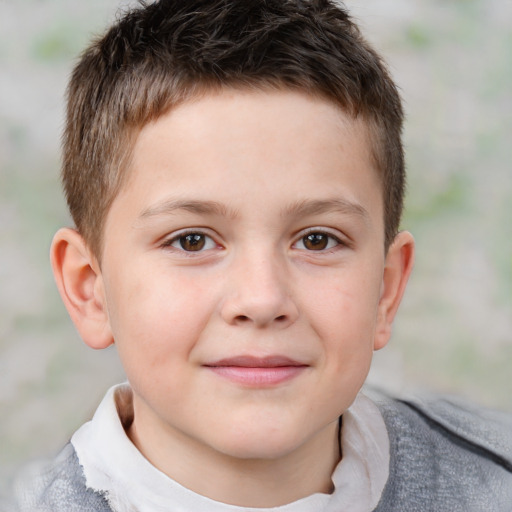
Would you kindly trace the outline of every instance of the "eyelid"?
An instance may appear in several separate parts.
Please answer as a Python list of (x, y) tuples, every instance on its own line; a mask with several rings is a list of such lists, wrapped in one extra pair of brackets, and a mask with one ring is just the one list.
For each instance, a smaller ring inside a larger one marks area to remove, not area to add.
[(217, 248), (223, 247), (217, 240), (217, 237), (211, 233), (211, 230), (204, 228), (199, 227), (197, 228), (186, 228), (181, 230), (175, 231), (167, 235), (161, 239), (160, 246), (165, 249), (174, 249), (178, 252), (187, 254), (187, 255), (196, 253), (197, 254), (203, 253), (212, 249), (205, 249), (198, 251), (188, 251), (174, 247), (172, 244), (179, 240), (179, 239), (188, 235), (195, 234), (202, 235), (212, 240)]
[(307, 251), (312, 252), (325, 253), (334, 250), (339, 247), (346, 247), (350, 246), (350, 242), (346, 236), (342, 236), (339, 231), (333, 232), (334, 230), (325, 227), (316, 226), (305, 229), (298, 232), (292, 245), (293, 248), (297, 243), (310, 234), (316, 233), (320, 234), (324, 234), (337, 242), (337, 245), (333, 248), (316, 251)]

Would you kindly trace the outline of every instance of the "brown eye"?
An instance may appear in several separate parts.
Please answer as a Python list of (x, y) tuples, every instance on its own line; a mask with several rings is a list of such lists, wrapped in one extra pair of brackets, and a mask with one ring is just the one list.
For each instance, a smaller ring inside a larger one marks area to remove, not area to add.
[(343, 246), (345, 244), (332, 234), (322, 231), (311, 231), (300, 238), (299, 238), (293, 246), (296, 249), (308, 251), (314, 251), (319, 252), (337, 248), (337, 246)]
[(327, 234), (323, 233), (310, 233), (302, 238), (303, 244), (306, 249), (315, 251), (319, 250), (323, 250), (327, 248), (330, 238)]
[(219, 248), (218, 245), (212, 237), (200, 231), (193, 231), (179, 234), (178, 235), (163, 242), (162, 247), (166, 248), (166, 247), (189, 253), (194, 252), (203, 252), (214, 249)]
[(204, 248), (206, 243), (206, 239), (205, 235), (197, 233), (192, 233), (179, 237), (178, 241), (181, 248), (186, 251), (200, 251)]

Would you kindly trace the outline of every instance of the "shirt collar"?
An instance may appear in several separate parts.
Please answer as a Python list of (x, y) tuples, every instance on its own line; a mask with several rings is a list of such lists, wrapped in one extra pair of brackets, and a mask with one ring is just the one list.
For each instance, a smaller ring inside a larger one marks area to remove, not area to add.
[(343, 415), (341, 442), (343, 457), (333, 473), (334, 492), (330, 495), (317, 493), (284, 506), (273, 508), (247, 508), (227, 505), (200, 495), (182, 486), (157, 469), (140, 453), (127, 436), (123, 426), (130, 423), (133, 415), (132, 394), (129, 384), (122, 384), (109, 389), (91, 421), (85, 424), (73, 435), (71, 442), (76, 451), (89, 488), (105, 494), (115, 512), (166, 512), (171, 509), (177, 512), (259, 512), (371, 512), (377, 505), (389, 475), (389, 440), (382, 416), (376, 405), (368, 398), (360, 393), (352, 405)]

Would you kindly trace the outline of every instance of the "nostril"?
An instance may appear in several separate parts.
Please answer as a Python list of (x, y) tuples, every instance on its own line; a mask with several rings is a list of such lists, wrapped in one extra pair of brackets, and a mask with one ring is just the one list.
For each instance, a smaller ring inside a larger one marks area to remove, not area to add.
[[(234, 318), (235, 322), (240, 323), (246, 323), (251, 321), (251, 317), (244, 315), (239, 315)], [(275, 322), (282, 323), (286, 322), (287, 318), (287, 315), (279, 315), (281, 316), (277, 316), (274, 320)]]

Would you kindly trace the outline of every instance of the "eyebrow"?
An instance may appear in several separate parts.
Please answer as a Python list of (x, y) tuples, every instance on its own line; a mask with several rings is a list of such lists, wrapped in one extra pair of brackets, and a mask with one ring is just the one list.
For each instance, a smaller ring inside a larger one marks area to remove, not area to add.
[(215, 201), (208, 201), (171, 199), (169, 200), (165, 200), (143, 210), (139, 216), (139, 218), (144, 219), (162, 215), (171, 215), (180, 210), (184, 210), (192, 213), (205, 215), (215, 215), (231, 217), (236, 217), (238, 212), (229, 209), (224, 205)]
[(334, 212), (361, 217), (364, 221), (368, 221), (370, 217), (368, 212), (363, 206), (358, 203), (347, 200), (348, 199), (332, 198), (334, 199), (322, 200), (308, 200), (298, 201), (285, 210), (285, 215), (290, 216), (300, 216), (304, 217), (312, 215)]
[[(203, 201), (198, 200), (174, 199), (169, 199), (158, 203), (143, 210), (139, 216), (140, 219), (145, 219), (157, 216), (166, 215), (172, 215), (178, 211), (183, 210), (200, 215), (215, 215), (236, 218), (238, 215), (237, 211), (231, 210), (221, 203), (214, 201), (207, 200)], [(296, 202), (283, 211), (283, 215), (289, 217), (304, 217), (326, 213), (334, 212), (361, 217), (365, 221), (369, 221), (369, 215), (367, 210), (359, 204), (345, 199), (335, 198), (326, 200), (304, 200)]]

